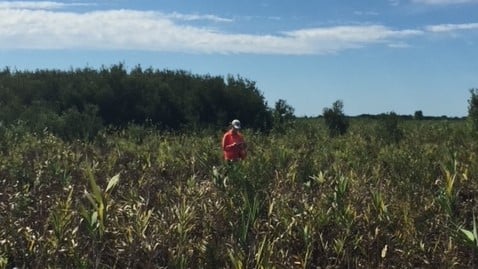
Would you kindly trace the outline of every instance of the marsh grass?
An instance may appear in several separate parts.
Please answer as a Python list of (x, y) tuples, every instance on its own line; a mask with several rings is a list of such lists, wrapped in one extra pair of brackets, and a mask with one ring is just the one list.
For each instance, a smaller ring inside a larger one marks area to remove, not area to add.
[(476, 263), (476, 213), (478, 189), (477, 180), (478, 173), (477, 144), (464, 122), (430, 121), (406, 121), (401, 123), (402, 137), (393, 143), (384, 140), (372, 131), (380, 123), (369, 120), (351, 121), (348, 133), (332, 139), (320, 120), (296, 121), (284, 132), (266, 135), (244, 130), (249, 146), (249, 159), (232, 166), (223, 163), (219, 146), (221, 133), (208, 131), (191, 134), (160, 133), (153, 130), (136, 127), (119, 131), (102, 131), (93, 142), (65, 142), (48, 133), (35, 134), (23, 132), (15, 126), (2, 126), (1, 135), (3, 139), (0, 154), (0, 268), (330, 268), (472, 268)]

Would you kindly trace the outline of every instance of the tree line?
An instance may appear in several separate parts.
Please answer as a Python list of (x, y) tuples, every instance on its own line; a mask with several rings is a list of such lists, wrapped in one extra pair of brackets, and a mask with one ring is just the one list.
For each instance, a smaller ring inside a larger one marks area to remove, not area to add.
[[(124, 128), (132, 124), (172, 131), (211, 128), (224, 128), (233, 118), (238, 118), (245, 123), (246, 127), (261, 131), (274, 130), (281, 133), (289, 128), (295, 116), (294, 109), (285, 100), (279, 99), (271, 109), (267, 103), (263, 95), (256, 86), (255, 82), (238, 76), (226, 76), (197, 75), (184, 71), (160, 70), (136, 66), (129, 71), (120, 63), (107, 68), (103, 67), (99, 69), (85, 68), (66, 71), (56, 70), (12, 71), (7, 67), (0, 71), (0, 125), (20, 124), (29, 131), (36, 132), (47, 130), (64, 139), (93, 139), (98, 132), (106, 127)], [(345, 134), (349, 126), (348, 117), (343, 112), (343, 101), (337, 100), (330, 108), (326, 107), (320, 117), (324, 117), (331, 136)], [(398, 115), (394, 113), (385, 113), (377, 115), (362, 114), (356, 117), (384, 120), (392, 122), (391, 126), (396, 126), (395, 122), (399, 119), (435, 119), (439, 117), (425, 117), (422, 111), (416, 111), (414, 115)], [(469, 104), (469, 112), (472, 119), (477, 119), (478, 89), (472, 89)], [(439, 119), (461, 119), (443, 116)], [(478, 120), (473, 120), (474, 125), (478, 126)]]
[[(94, 137), (98, 131), (108, 126), (122, 128), (132, 124), (149, 124), (163, 130), (180, 130), (184, 128), (208, 128), (224, 126), (234, 118), (239, 118), (250, 128), (262, 131), (270, 130), (274, 122), (274, 109), (268, 107), (266, 100), (253, 81), (237, 76), (227, 76), (195, 75), (185, 71), (158, 70), (150, 68), (144, 69), (139, 65), (128, 71), (122, 63), (107, 68), (102, 66), (99, 70), (87, 68), (65, 71), (53, 70), (15, 71), (5, 68), (0, 72), (0, 123), (6, 125), (21, 121), (32, 131), (48, 130), (64, 138), (70, 139)], [(281, 99), (278, 108), (294, 111)]]

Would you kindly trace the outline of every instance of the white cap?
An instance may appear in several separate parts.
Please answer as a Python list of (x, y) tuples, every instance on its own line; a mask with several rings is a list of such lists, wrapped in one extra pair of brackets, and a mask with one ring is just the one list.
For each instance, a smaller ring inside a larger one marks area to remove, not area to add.
[(234, 128), (237, 129), (241, 129), (241, 123), (238, 119), (234, 119), (231, 123)]

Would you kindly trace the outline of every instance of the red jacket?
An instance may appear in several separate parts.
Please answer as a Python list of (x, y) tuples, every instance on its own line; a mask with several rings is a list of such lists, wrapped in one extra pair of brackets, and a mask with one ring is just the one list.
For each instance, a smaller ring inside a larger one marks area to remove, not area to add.
[(241, 159), (242, 160), (246, 158), (246, 145), (243, 137), (242, 134), (237, 131), (234, 132), (232, 129), (230, 130), (224, 134), (222, 141), (222, 147), (224, 155), (225, 160), (237, 160)]

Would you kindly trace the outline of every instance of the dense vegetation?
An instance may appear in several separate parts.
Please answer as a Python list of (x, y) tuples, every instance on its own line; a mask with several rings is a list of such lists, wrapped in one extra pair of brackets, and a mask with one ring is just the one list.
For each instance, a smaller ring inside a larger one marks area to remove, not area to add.
[(222, 132), (205, 132), (188, 135), (159, 132), (155, 129), (133, 126), (117, 132), (100, 133), (90, 142), (67, 142), (48, 132), (32, 134), (21, 124), (0, 127), (0, 185), (0, 268), (178, 268), (473, 268), (476, 264), (476, 237), (473, 233), (474, 212), (477, 206), (478, 144), (464, 121), (402, 121), (398, 127), (403, 131), (400, 141), (381, 134), (386, 130), (380, 120), (352, 120), (347, 134), (331, 138), (323, 120), (311, 119), (291, 122), (293, 127), (278, 133), (262, 134), (245, 130), (250, 152), (247, 160), (235, 166), (223, 166), (219, 145)]
[(55, 70), (13, 71), (6, 67), (0, 74), (0, 120), (6, 125), (20, 120), (26, 122), (31, 131), (38, 132), (46, 128), (56, 135), (66, 139), (84, 138), (91, 139), (104, 127), (122, 128), (130, 124), (151, 125), (163, 130), (174, 130), (223, 126), (233, 118), (239, 118), (251, 128), (264, 131), (272, 128), (272, 113), (260, 92), (252, 81), (240, 77), (198, 76), (184, 71), (154, 70), (150, 68), (143, 70), (139, 65), (128, 72), (122, 64), (98, 70), (88, 68), (66, 71)]
[[(477, 264), (478, 236), (476, 225), (478, 161), (477, 151), (478, 99), (477, 90), (472, 90), (469, 102), (469, 120), (427, 120), (419, 110), (413, 116), (400, 116), (392, 112), (380, 115), (349, 118), (344, 115), (342, 102), (338, 101), (323, 110), (323, 117), (312, 119), (295, 119), (293, 108), (281, 99), (270, 109), (254, 83), (243, 78), (198, 76), (181, 71), (163, 71), (135, 68), (128, 73), (121, 64), (110, 68), (60, 71), (11, 72), (7, 67), (0, 75), (0, 268), (348, 268), (475, 268)], [(219, 143), (226, 123), (237, 116), (248, 126), (244, 132), (249, 148), (248, 160), (233, 165), (223, 164)]]

